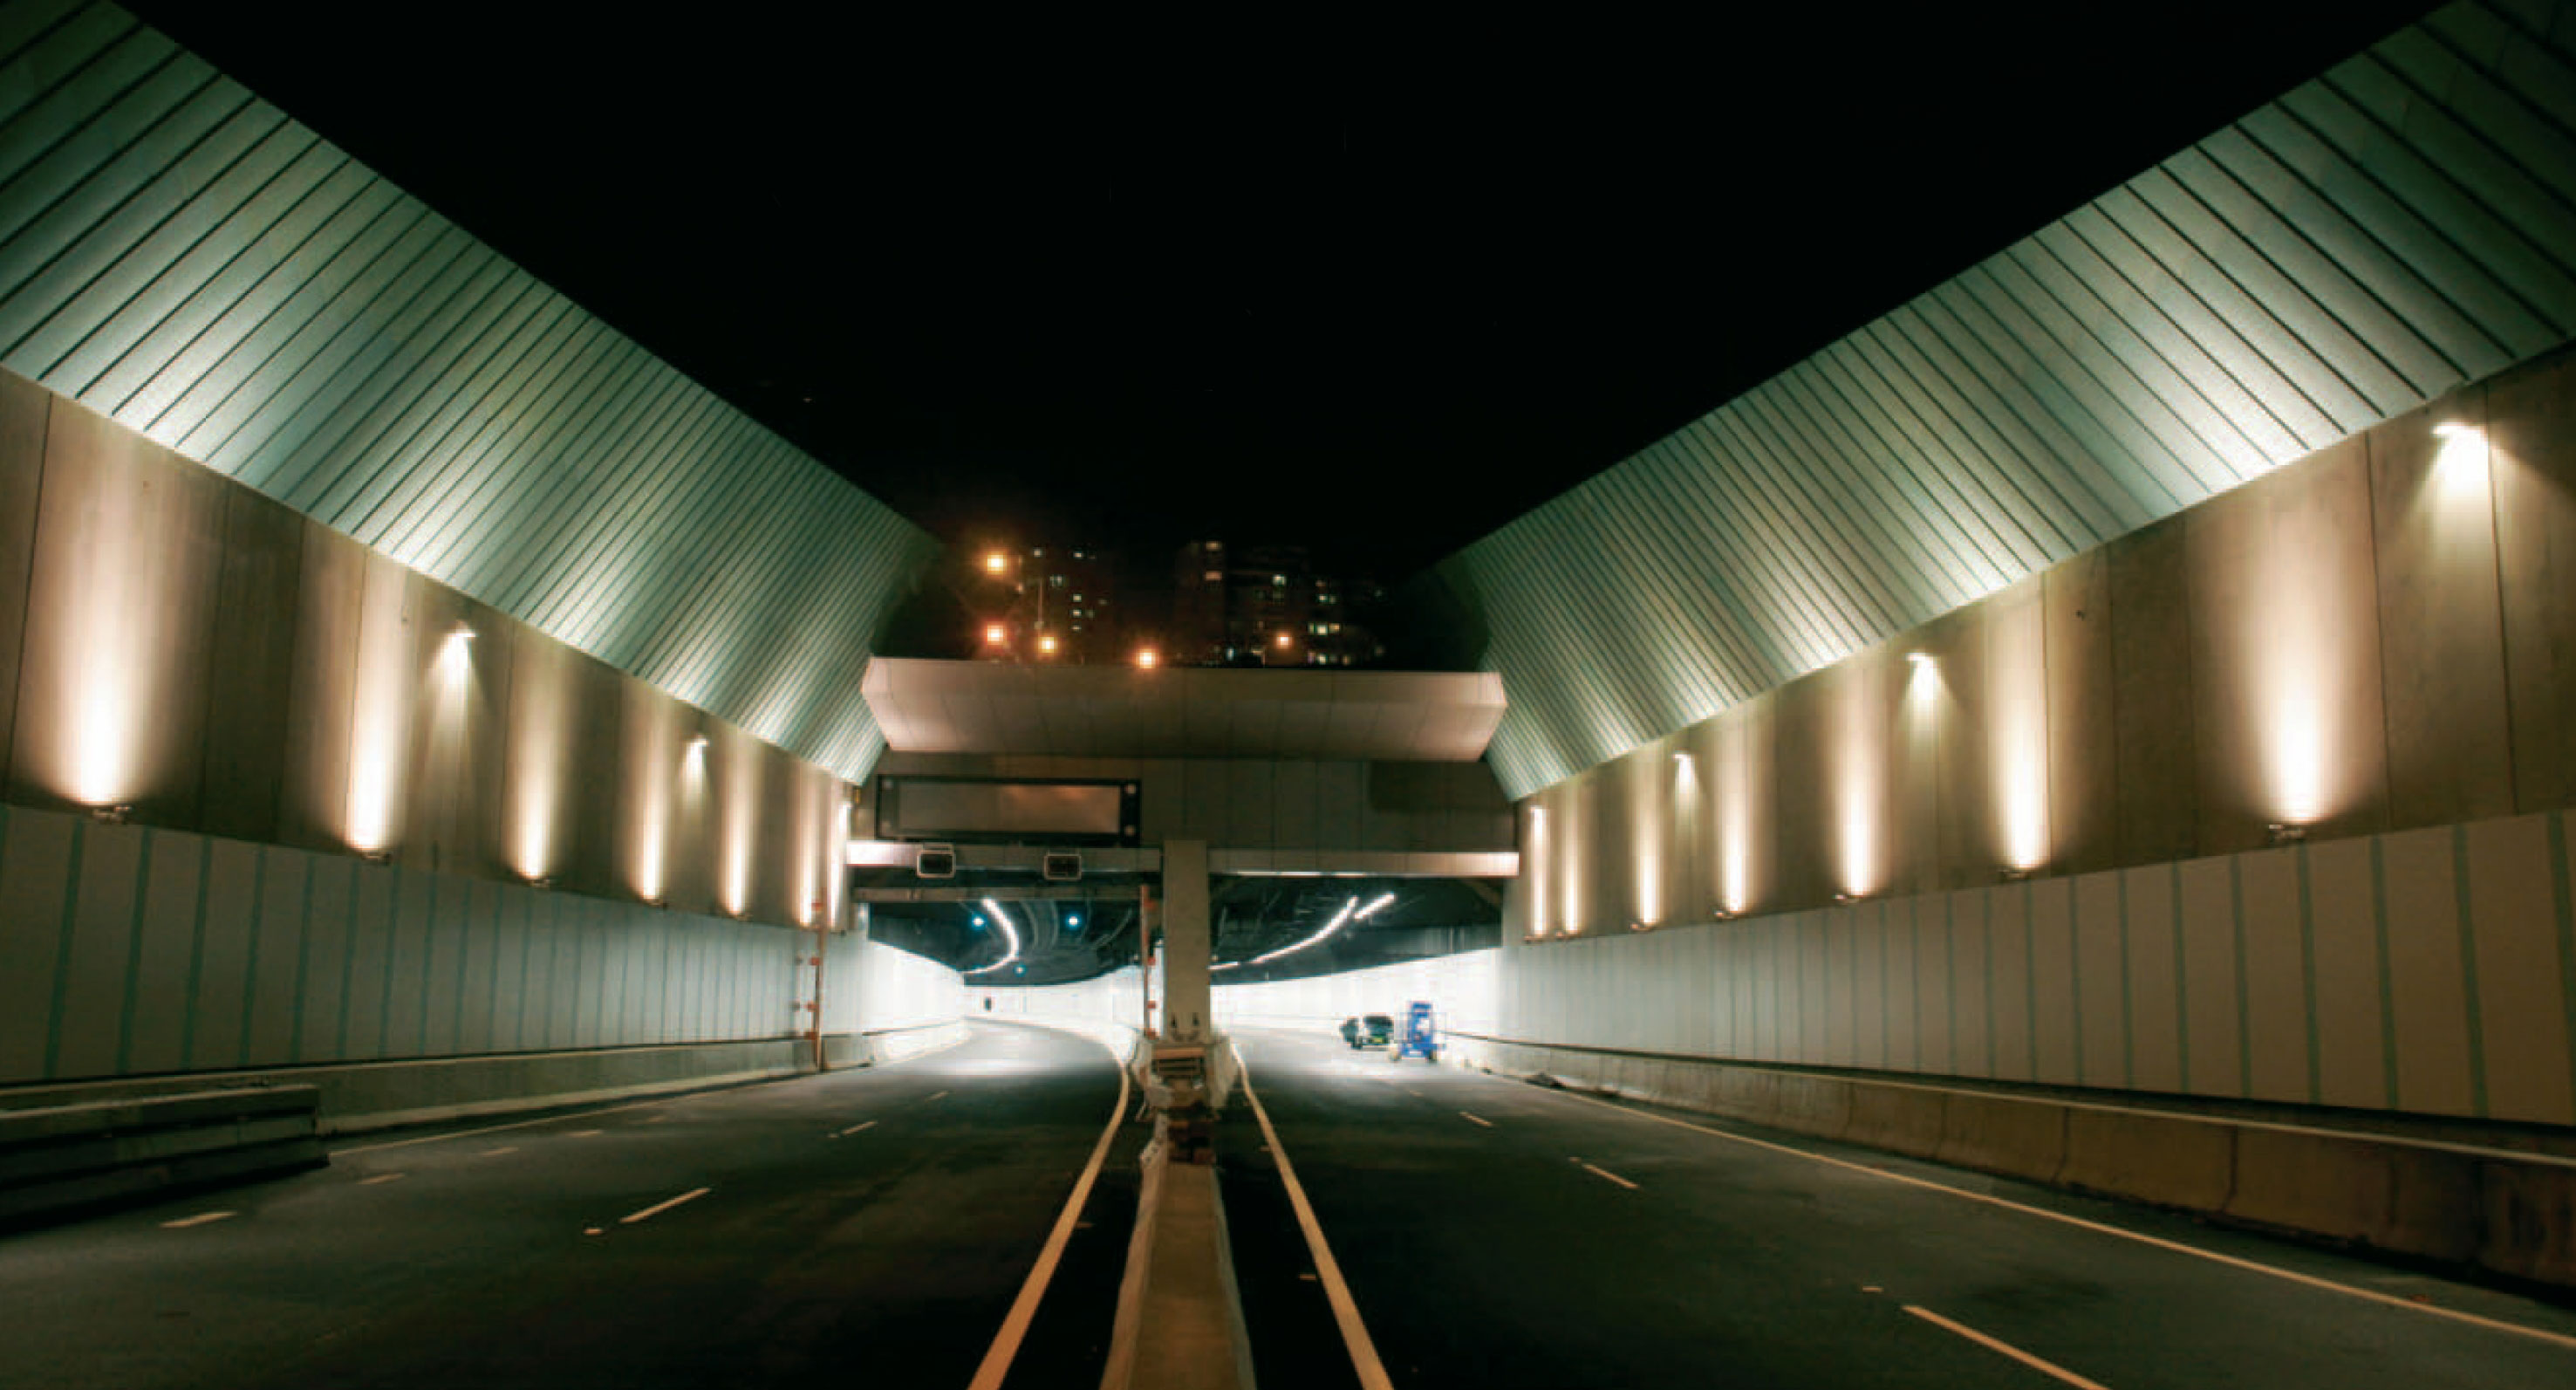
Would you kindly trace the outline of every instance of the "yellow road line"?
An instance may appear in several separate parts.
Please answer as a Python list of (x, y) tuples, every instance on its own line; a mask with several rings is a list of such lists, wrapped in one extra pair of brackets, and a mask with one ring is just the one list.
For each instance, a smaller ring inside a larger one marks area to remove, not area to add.
[(876, 1125), (879, 1121), (872, 1120), (856, 1124), (836, 1132), (833, 1137), (842, 1137), (862, 1131)]
[(1629, 1190), (1638, 1190), (1639, 1184), (1586, 1162), (1581, 1162), (1579, 1166), (1598, 1176)]
[(380, 1185), (400, 1180), (407, 1176), (405, 1172), (390, 1172), (369, 1177), (361, 1180), (359, 1185)]
[(1965, 1326), (1919, 1306), (1903, 1305), (1904, 1311), (2082, 1390), (2109, 1390), (2105, 1386), (1995, 1338)]
[(484, 1151), (476, 1156), (500, 1156), (514, 1153), (519, 1151), (516, 1145), (498, 1147)]
[(1470, 1112), (1460, 1111), (1460, 1115), (1471, 1122), (1484, 1127), (1494, 1127), (1494, 1123)]
[(2436, 1317), (2576, 1349), (2576, 1337), (2394, 1296), (2070, 1215), (1891, 1171), (1640, 1110), (1572, 1091), (1558, 1090), (1551, 1094), (1602, 1107), (1635, 1118), (1674, 1126), (1702, 1134), (2043, 1219), (2418, 1314)]
[(237, 1212), (229, 1210), (219, 1210), (206, 1212), (185, 1218), (162, 1222), (163, 1229), (185, 1229), (223, 1220), (236, 1216)]
[(668, 1210), (708, 1194), (712, 1189), (708, 1187), (701, 1187), (620, 1218), (620, 1224), (636, 1224)]
[(1130, 1089), (1126, 1063), (1119, 1062), (1120, 1093), (1109, 1120), (1033, 1268), (970, 1383), (969, 1390), (999, 1390), (1024, 1339), (1053, 1274), (1072, 1235), (1124, 1115)]
[(1253, 1087), (1248, 1061), (1238, 1053), (1238, 1078), (1278, 1166), (1283, 1185), (1306, 1238), (1312, 1257), (1363, 1390), (1392, 1390), (1391, 1383), (1366, 1330), (1352, 1296), (1276, 1132)]

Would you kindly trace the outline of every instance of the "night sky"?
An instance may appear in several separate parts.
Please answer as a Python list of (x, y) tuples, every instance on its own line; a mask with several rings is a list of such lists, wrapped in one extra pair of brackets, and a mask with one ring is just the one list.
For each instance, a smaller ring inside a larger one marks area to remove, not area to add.
[(1150, 571), (1187, 538), (1296, 543), (1394, 582), (2192, 142), (2429, 8), (2420, 3), (2266, 6), (2248, 3), (1709, 7), (1691, 23), (1624, 21), (1606, 9), (1391, 20), (1384, 6), (1199, 7), (1160, 14), (732, 2), (675, 10), (478, 3), (402, 6), (399, 21), (353, 5), (147, 0), (137, 11), (683, 370), (948, 541), (1079, 539), (1127, 550)]

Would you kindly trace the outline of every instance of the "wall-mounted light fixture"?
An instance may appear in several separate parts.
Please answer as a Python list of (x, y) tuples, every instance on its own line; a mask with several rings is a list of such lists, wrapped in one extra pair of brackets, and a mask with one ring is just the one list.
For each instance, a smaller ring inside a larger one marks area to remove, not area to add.
[(550, 890), (554, 885), (555, 881), (552, 875), (540, 875), (528, 876), (525, 880), (530, 887), (541, 890)]
[(1919, 670), (1936, 664), (1936, 659), (1930, 653), (1918, 650), (1907, 652), (1906, 658), (1910, 665)]
[(389, 848), (372, 848), (360, 851), (359, 857), (367, 863), (380, 865), (388, 864), (393, 856)]
[(89, 813), (93, 820), (105, 825), (127, 825), (134, 808), (130, 803), (90, 806)]
[(1849, 891), (1841, 891), (1834, 894), (1834, 902), (1839, 905), (1850, 905), (1861, 901), (1865, 895)]
[(2303, 824), (2276, 822), (2266, 826), (2269, 843), (2275, 846), (2304, 842), (2308, 836), (2308, 827)]
[(2035, 870), (2029, 867), (2005, 865), (1998, 868), (1998, 879), (2002, 882), (2022, 882), (2031, 879)]

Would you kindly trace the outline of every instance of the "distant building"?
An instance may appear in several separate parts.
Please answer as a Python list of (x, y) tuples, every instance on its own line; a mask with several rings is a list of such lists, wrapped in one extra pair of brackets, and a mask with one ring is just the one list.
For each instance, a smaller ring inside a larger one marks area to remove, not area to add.
[(1385, 651), (1370, 623), (1383, 591), (1372, 582), (1316, 572), (1303, 547), (1254, 547), (1232, 550), (1223, 541), (1203, 541), (1183, 546), (1174, 560), (1174, 608), (1168, 659), (1185, 665), (1362, 666), (1374, 663)]
[(964, 586), (969, 608), (982, 628), (978, 659), (1008, 662), (1113, 663), (1129, 659), (1124, 647), (1125, 613), (1118, 597), (1114, 563), (1105, 552), (1092, 547), (1034, 546), (1024, 549), (990, 545), (968, 556), (971, 571)]

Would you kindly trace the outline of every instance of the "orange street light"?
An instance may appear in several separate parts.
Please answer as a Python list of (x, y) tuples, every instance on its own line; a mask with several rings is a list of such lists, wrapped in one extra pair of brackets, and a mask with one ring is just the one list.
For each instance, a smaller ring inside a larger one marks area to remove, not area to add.
[(1151, 669), (1159, 666), (1159, 654), (1157, 650), (1149, 646), (1138, 650), (1135, 657), (1136, 665), (1141, 668)]
[(999, 645), (1005, 642), (1007, 638), (1007, 630), (1003, 624), (997, 623), (991, 623), (984, 628), (984, 637), (987, 644), (994, 645)]
[(999, 551), (991, 551), (985, 555), (983, 565), (986, 573), (997, 576), (1005, 574), (1008, 563), (1006, 553)]
[(1292, 645), (1292, 637), (1290, 633), (1283, 630), (1275, 635), (1275, 646), (1284, 650)]
[(1052, 634), (1045, 634), (1040, 637), (1037, 644), (1040, 652), (1046, 655), (1053, 655), (1058, 649), (1058, 639)]

